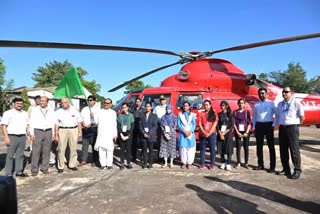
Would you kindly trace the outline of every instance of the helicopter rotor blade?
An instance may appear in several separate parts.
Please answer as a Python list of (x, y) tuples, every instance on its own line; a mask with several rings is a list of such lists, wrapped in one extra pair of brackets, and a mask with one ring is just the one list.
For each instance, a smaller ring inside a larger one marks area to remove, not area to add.
[(63, 49), (71, 49), (92, 50), (102, 50), (121, 51), (140, 52), (153, 53), (171, 55), (182, 57), (180, 56), (182, 55), (171, 51), (154, 49), (143, 48), (127, 47), (119, 46), (97, 45), (86, 44), (70, 43), (45, 42), (29, 41), (18, 41), (4, 40), (0, 40), (0, 47), (6, 47), (13, 48), (17, 47), (26, 48), (42, 48)]
[(259, 42), (253, 43), (237, 46), (232, 47), (218, 50), (208, 52), (208, 56), (210, 56), (217, 53), (229, 51), (233, 51), (249, 49), (258, 47), (276, 44), (289, 42), (301, 40), (310, 39), (320, 37), (320, 33), (312, 33), (314, 34), (309, 34), (297, 36), (290, 37), (277, 39)]
[(108, 92), (113, 92), (137, 80), (147, 76), (156, 72), (167, 68), (175, 65), (183, 63), (180, 59), (179, 61), (176, 62), (171, 64), (166, 65), (150, 71), (136, 77), (130, 80), (126, 81), (123, 83), (109, 90)]

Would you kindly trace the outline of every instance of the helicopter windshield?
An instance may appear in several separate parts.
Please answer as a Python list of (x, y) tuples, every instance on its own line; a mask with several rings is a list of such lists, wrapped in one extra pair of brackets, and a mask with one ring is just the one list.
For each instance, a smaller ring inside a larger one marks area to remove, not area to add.
[(177, 101), (177, 109), (182, 109), (183, 104), (186, 100), (187, 101), (189, 102), (192, 109), (201, 109), (202, 107), (203, 99), (201, 94), (180, 94)]
[(130, 94), (129, 94), (125, 96), (118, 102), (117, 103), (114, 108), (114, 109), (116, 112), (120, 112), (122, 108), (122, 104), (125, 102), (129, 103), (128, 104), (129, 109), (133, 109), (135, 104), (135, 101), (138, 96), (139, 95), (132, 95), (129, 99), (128, 101), (128, 98)]
[(159, 99), (161, 95), (164, 95), (167, 102), (166, 102), (167, 104), (171, 102), (170, 101), (171, 95), (169, 94), (145, 94), (143, 98), (142, 104), (144, 107), (146, 103), (149, 102), (153, 105), (152, 106), (153, 109), (160, 104), (160, 99)]

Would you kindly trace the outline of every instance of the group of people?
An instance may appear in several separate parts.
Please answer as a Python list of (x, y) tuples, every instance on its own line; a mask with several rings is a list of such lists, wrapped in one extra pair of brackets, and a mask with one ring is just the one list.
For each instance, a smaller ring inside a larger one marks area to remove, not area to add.
[[(274, 128), (280, 123), (279, 134), (280, 155), (283, 168), (282, 173), (293, 179), (299, 178), (301, 173), (301, 164), (298, 139), (299, 133), (298, 128), (304, 119), (304, 113), (300, 103), (293, 98), (289, 87), (285, 87), (282, 92), (284, 100), (275, 106), (274, 102), (267, 100), (267, 88), (260, 88), (258, 92), (260, 100), (254, 106), (252, 120), (250, 113), (245, 107), (246, 102), (242, 97), (237, 101), (238, 108), (232, 112), (228, 102), (223, 100), (220, 104), (221, 111), (217, 113), (213, 108), (209, 99), (204, 101), (204, 110), (196, 114), (192, 112), (188, 101), (184, 101), (182, 110), (178, 115), (174, 115), (172, 106), (166, 103), (166, 99), (162, 94), (159, 99), (161, 104), (152, 109), (152, 103), (148, 102), (142, 107), (140, 98), (136, 99), (134, 109), (129, 109), (128, 103), (123, 103), (121, 112), (117, 114), (112, 108), (112, 100), (108, 98), (103, 102), (102, 110), (97, 105), (95, 96), (88, 96), (88, 106), (83, 108), (80, 112), (71, 106), (67, 98), (61, 99), (61, 108), (55, 110), (48, 106), (48, 97), (42, 96), (38, 104), (30, 110), (29, 114), (22, 109), (23, 100), (19, 98), (13, 98), (13, 108), (5, 112), (1, 123), (7, 150), (5, 173), (9, 176), (14, 175), (24, 177), (28, 176), (23, 170), (24, 147), (28, 136), (32, 143), (31, 175), (36, 177), (40, 170), (44, 174), (49, 173), (50, 161), (54, 153), (52, 145), (57, 145), (57, 165), (58, 173), (63, 173), (66, 162), (71, 170), (75, 170), (87, 164), (89, 146), (92, 145), (92, 167), (99, 165), (99, 171), (113, 169), (113, 155), (115, 142), (119, 142), (120, 150), (120, 170), (133, 168), (131, 162), (137, 160), (137, 147), (141, 145), (142, 151), (141, 164), (143, 168), (153, 168), (154, 152), (154, 143), (159, 145), (158, 157), (164, 160), (162, 167), (173, 167), (173, 160), (179, 156), (181, 160), (181, 168), (191, 168), (195, 159), (196, 145), (195, 126), (199, 126), (200, 160), (199, 169), (205, 169), (205, 154), (208, 142), (210, 150), (210, 163), (207, 167), (211, 170), (215, 170), (216, 147), (218, 152), (221, 156), (221, 169), (232, 170), (231, 163), (233, 151), (233, 136), (235, 140), (237, 161), (236, 168), (241, 167), (241, 148), (244, 148), (244, 160), (243, 167), (248, 168), (250, 135), (254, 133), (256, 138), (258, 165), (257, 170), (264, 170), (263, 152), (264, 136), (266, 136), (270, 155), (270, 167), (267, 172), (274, 173), (276, 165), (276, 154), (274, 146)], [(82, 157), (79, 165), (77, 165), (77, 144), (80, 137), (82, 137)], [(289, 162), (289, 148), (294, 167), (294, 173), (291, 174)], [(66, 151), (67, 145), (70, 151), (69, 159), (66, 161)], [(15, 169), (12, 167), (15, 156)], [(178, 136), (175, 135), (178, 129)]]

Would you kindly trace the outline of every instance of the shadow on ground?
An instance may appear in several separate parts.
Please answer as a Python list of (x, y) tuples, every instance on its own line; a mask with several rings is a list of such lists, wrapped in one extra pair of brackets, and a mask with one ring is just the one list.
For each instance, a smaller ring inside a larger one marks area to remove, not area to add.
[[(308, 201), (303, 201), (295, 199), (283, 194), (263, 187), (257, 185), (246, 183), (239, 181), (227, 180), (223, 180), (217, 177), (205, 176), (207, 179), (227, 185), (236, 190), (250, 194), (282, 204), (305, 212), (312, 213), (319, 213), (320, 208), (320, 204)], [(244, 203), (248, 203), (250, 210), (245, 211), (251, 211), (258, 212), (254, 210), (256, 205), (248, 201), (240, 201), (241, 199), (236, 198), (233, 196), (227, 195), (223, 193), (215, 192), (209, 192), (209, 194), (215, 194), (221, 198), (223, 197), (227, 197), (231, 198), (231, 201), (236, 202), (238, 201)], [(186, 187), (197, 191), (199, 196), (202, 196), (201, 191), (205, 191), (198, 187), (194, 187), (190, 188), (190, 185)], [(219, 204), (217, 205), (215, 200), (207, 200), (206, 203), (210, 202), (210, 205), (216, 209), (215, 206), (224, 206)], [(232, 204), (228, 204), (224, 207), (232, 208)], [(200, 191), (200, 195), (199, 193), (198, 191)]]

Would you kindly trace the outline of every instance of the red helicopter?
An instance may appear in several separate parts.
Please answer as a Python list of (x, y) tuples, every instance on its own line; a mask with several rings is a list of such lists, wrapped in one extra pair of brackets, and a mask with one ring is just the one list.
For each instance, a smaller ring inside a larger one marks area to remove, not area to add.
[[(188, 100), (191, 104), (192, 110), (196, 113), (203, 110), (203, 100), (210, 99), (214, 109), (219, 112), (221, 100), (226, 100), (233, 110), (237, 109), (237, 100), (242, 97), (247, 101), (246, 108), (252, 113), (252, 109), (255, 102), (259, 100), (257, 92), (260, 87), (268, 88), (268, 99), (277, 103), (282, 100), (282, 88), (276, 86), (267, 82), (257, 79), (255, 74), (246, 74), (241, 70), (230, 62), (223, 59), (211, 58), (207, 58), (213, 55), (221, 52), (242, 50), (264, 46), (320, 37), (320, 33), (304, 35), (284, 38), (254, 43), (213, 51), (201, 52), (177, 53), (163, 50), (116, 46), (94, 45), (67, 43), (37, 42), (25, 41), (16, 41), (0, 40), (0, 47), (46, 48), (107, 50), (118, 51), (145, 52), (150, 53), (173, 55), (181, 58), (178, 61), (153, 70), (127, 81), (108, 91), (111, 92), (116, 91), (132, 82), (159, 71), (166, 68), (179, 64), (185, 64), (178, 73), (164, 79), (159, 87), (147, 88), (131, 92), (121, 99), (115, 107), (115, 110), (119, 111), (123, 102), (127, 102), (131, 108), (134, 106), (135, 100), (138, 97), (142, 99), (143, 103), (150, 102), (155, 106), (160, 103), (159, 97), (163, 94), (168, 102), (174, 107), (174, 114), (178, 113), (184, 101)], [(304, 125), (315, 125), (320, 129), (320, 95), (316, 95), (295, 93), (293, 96), (299, 99), (305, 110), (305, 118)]]

